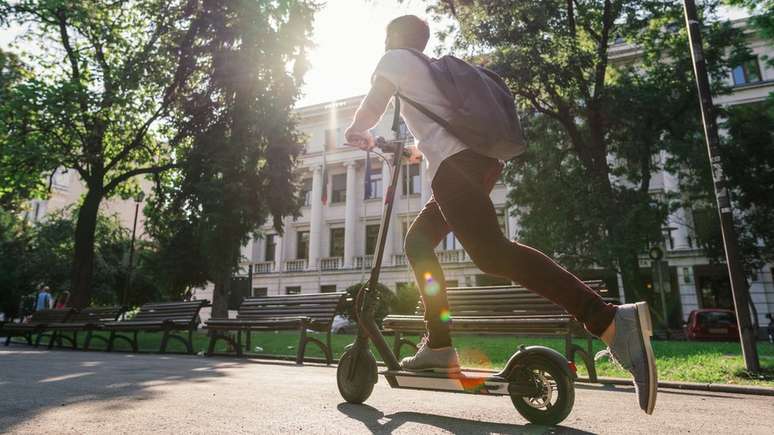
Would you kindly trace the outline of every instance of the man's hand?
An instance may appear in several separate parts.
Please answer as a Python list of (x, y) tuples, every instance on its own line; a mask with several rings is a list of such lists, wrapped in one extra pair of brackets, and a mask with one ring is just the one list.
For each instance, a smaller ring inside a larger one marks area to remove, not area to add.
[(423, 155), (416, 146), (409, 146), (405, 148), (405, 149), (411, 153), (410, 157), (407, 158), (408, 163), (411, 164), (418, 163), (423, 159)]
[(345, 138), (348, 144), (359, 148), (363, 150), (368, 151), (375, 147), (375, 141), (373, 135), (368, 131), (355, 131), (351, 129), (347, 129), (345, 132)]

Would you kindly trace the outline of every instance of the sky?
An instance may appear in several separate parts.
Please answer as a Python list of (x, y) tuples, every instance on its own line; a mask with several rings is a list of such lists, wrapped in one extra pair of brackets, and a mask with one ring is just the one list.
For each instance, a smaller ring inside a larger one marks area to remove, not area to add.
[[(405, 0), (401, 3), (396, 0), (328, 0), (321, 10), (316, 14), (312, 39), (316, 45), (309, 54), (311, 66), (305, 77), (305, 84), (302, 89), (303, 97), (298, 103), (298, 107), (364, 94), (368, 91), (372, 72), (384, 51), (385, 26), (391, 19), (401, 15), (413, 14), (423, 18), (427, 18), (425, 11), (426, 5), (422, 0)], [(428, 47), (428, 52), (437, 44), (432, 40)]]

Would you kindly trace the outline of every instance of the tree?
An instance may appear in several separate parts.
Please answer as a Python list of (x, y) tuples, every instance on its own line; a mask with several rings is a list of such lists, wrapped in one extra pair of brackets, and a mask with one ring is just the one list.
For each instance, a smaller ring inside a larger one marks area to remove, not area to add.
[(296, 131), (292, 111), (305, 67), (304, 56), (309, 43), (310, 26), (314, 10), (313, 2), (303, 0), (279, 2), (247, 0), (238, 2), (204, 2), (204, 13), (207, 17), (207, 25), (202, 34), (203, 42), (196, 54), (208, 77), (197, 92), (179, 106), (186, 122), (195, 126), (190, 136), (191, 148), (179, 156), (180, 169), (167, 175), (157, 187), (158, 200), (153, 203), (154, 231), (170, 242), (181, 242), (181, 234), (190, 234), (201, 257), (191, 260), (205, 264), (206, 278), (214, 283), (212, 317), (227, 317), (227, 304), (231, 279), (241, 260), (240, 249), (272, 215), (275, 229), (281, 232), (284, 216), (296, 213), (300, 205), (292, 175), (295, 159), (300, 149), (301, 137)]
[(12, 87), (9, 98), (2, 102), (4, 119), (3, 167), (1, 173), (11, 179), (21, 179), (25, 173), (42, 178), (61, 167), (77, 170), (87, 190), (79, 209), (74, 234), (74, 250), (71, 275), (74, 306), (87, 306), (91, 299), (94, 264), (94, 248), (98, 209), (103, 199), (128, 193), (133, 177), (161, 173), (175, 165), (171, 157), (185, 135), (186, 125), (176, 122), (175, 107), (195, 82), (197, 65), (192, 55), (201, 21), (199, 0), (138, 0), (117, 2), (49, 0), (22, 0), (18, 1), (0, 1), (0, 20), (30, 27), (26, 37), (32, 48), (22, 55), (37, 69)]
[[(44, 194), (44, 179), (40, 175), (41, 158), (40, 149), (35, 136), (28, 131), (27, 127), (30, 123), (29, 116), (23, 111), (15, 110), (26, 103), (14, 92), (14, 88), (30, 74), (15, 54), (6, 52), (0, 50), (0, 209), (18, 211), (25, 200)], [(8, 137), (15, 137), (29, 140), (10, 142)]]
[(36, 290), (35, 285), (30, 278), (28, 263), (30, 247), (31, 234), (29, 229), (16, 213), (6, 211), (0, 208), (0, 312), (4, 313), (6, 320), (23, 315), (18, 312), (21, 299), (24, 295), (32, 293)]
[[(524, 236), (546, 250), (570, 259), (578, 267), (600, 265), (621, 272), (628, 300), (644, 298), (639, 272), (639, 257), (652, 242), (659, 240), (666, 212), (663, 202), (655, 201), (649, 191), (651, 174), (661, 167), (653, 156), (673, 142), (675, 128), (700, 133), (694, 99), (689, 106), (688, 54), (680, 2), (606, 0), (586, 2), (566, 1), (438, 1), (432, 7), (437, 14), (452, 14), (457, 20), (458, 48), (474, 55), (504, 77), (519, 101), (529, 104), (532, 151), (524, 165), (512, 165), (505, 176), (515, 189), (510, 198), (519, 206)], [(738, 33), (727, 23), (715, 20), (709, 25), (718, 53), (739, 41)], [(612, 65), (613, 50), (623, 41), (642, 47), (644, 62), (630, 58), (629, 65)], [(715, 5), (711, 2), (705, 6), (706, 16), (711, 16)], [(670, 84), (677, 82), (683, 85), (675, 92)], [(682, 42), (682, 52), (669, 50)]]

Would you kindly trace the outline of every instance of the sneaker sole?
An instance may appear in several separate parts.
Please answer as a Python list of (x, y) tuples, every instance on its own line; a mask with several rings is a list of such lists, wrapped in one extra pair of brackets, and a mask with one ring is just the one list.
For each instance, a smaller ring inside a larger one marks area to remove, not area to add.
[(653, 334), (653, 330), (651, 317), (647, 302), (639, 302), (635, 304), (637, 310), (637, 314), (643, 343), (645, 350), (649, 373), (649, 383), (648, 387), (649, 391), (648, 402), (645, 412), (650, 415), (652, 414), (655, 406), (657, 394), (657, 371), (654, 354), (652, 349), (650, 336), (651, 338)]

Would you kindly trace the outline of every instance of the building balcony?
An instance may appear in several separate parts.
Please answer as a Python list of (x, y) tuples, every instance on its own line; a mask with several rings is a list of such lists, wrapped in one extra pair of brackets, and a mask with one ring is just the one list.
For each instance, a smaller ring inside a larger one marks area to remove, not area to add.
[(472, 261), (464, 250), (447, 250), (445, 251), (437, 251), (436, 254), (440, 263), (463, 263)]
[(295, 260), (286, 260), (284, 263), (284, 272), (301, 272), (307, 269), (307, 259), (297, 259)]
[(326, 258), (320, 258), (319, 262), (320, 270), (327, 271), (343, 269), (343, 257), (328, 257)]
[(396, 266), (408, 266), (408, 264), (407, 257), (403, 254), (394, 254), (393, 257), (393, 265)]
[(367, 268), (371, 268), (373, 264), (374, 256), (372, 255), (365, 255), (361, 256), (356, 256), (354, 259), (355, 268), (358, 269)]
[(267, 262), (263, 262), (253, 263), (253, 274), (264, 274), (273, 273), (275, 264), (272, 260)]

